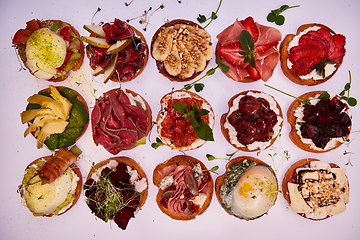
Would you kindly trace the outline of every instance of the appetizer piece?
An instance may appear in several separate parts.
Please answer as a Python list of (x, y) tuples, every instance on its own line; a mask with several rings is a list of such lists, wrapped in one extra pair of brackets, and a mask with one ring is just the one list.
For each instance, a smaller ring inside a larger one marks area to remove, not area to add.
[(150, 132), (152, 125), (152, 113), (149, 104), (139, 94), (127, 89), (113, 89), (103, 94), (96, 102), (91, 115), (93, 139), (96, 146), (101, 145), (110, 153), (114, 155), (118, 154), (121, 150), (128, 150), (146, 142), (146, 137)]
[(55, 87), (50, 85), (48, 89), (41, 90), (38, 94), (34, 94), (27, 99), (29, 103), (24, 111), (20, 114), (22, 123), (27, 123), (29, 127), (25, 130), (24, 137), (26, 137), (30, 132), (37, 140), (37, 148), (42, 148), (44, 143), (50, 150), (58, 149), (61, 147), (66, 147), (72, 145), (83, 135), (87, 128), (89, 120), (88, 108), (85, 100), (78, 92), (66, 87)]
[(160, 137), (165, 143), (167, 145), (171, 147), (182, 151), (193, 150), (200, 147), (207, 141), (213, 141), (213, 134), (212, 130), (215, 122), (215, 118), (213, 110), (210, 104), (200, 96), (192, 92), (183, 90), (178, 90), (167, 94), (160, 99), (161, 109), (157, 117), (157, 131)]
[(190, 80), (198, 76), (205, 69), (213, 55), (214, 51), (211, 41), (211, 36), (199, 25), (190, 21), (180, 19), (176, 19), (161, 26), (155, 33), (152, 39), (151, 46), (151, 55), (156, 61), (157, 68), (162, 75), (173, 81), (181, 82)]
[(71, 72), (80, 69), (83, 62), (84, 54), (84, 45), (80, 40), (80, 36), (76, 29), (68, 23), (58, 20), (45, 20), (43, 21), (34, 19), (27, 22), (25, 29), (19, 29), (15, 34), (12, 40), (12, 44), (16, 47), (19, 55), (24, 64), (35, 77), (51, 81), (63, 81), (69, 76)]
[(301, 149), (307, 151), (317, 153), (327, 152), (336, 148), (343, 144), (348, 139), (351, 129), (352, 123), (350, 110), (345, 100), (334, 93), (322, 91), (312, 91), (302, 95), (291, 104), (287, 113), (287, 118), (291, 128), (289, 135), (293, 143)]
[(307, 158), (298, 161), (289, 168), (285, 174), (282, 185), (283, 196), (287, 201), (294, 212), (305, 218), (313, 220), (323, 220), (335, 215), (342, 213), (346, 210), (346, 205), (349, 201), (349, 185), (345, 169), (340, 167), (333, 163), (328, 163), (320, 161), (316, 159)]
[(81, 36), (81, 40), (89, 44), (86, 47), (87, 51), (87, 55), (90, 61), (90, 67), (94, 70), (93, 75), (96, 76), (104, 73), (104, 83), (106, 83), (109, 79), (116, 82), (127, 82), (137, 77), (144, 69), (148, 60), (148, 47), (144, 36), (136, 29), (125, 22), (115, 18), (114, 22), (109, 23), (105, 23), (101, 25), (84, 25), (84, 29), (90, 33), (90, 36)]
[(229, 66), (229, 71), (225, 75), (234, 80), (240, 82), (253, 82), (261, 79), (266, 82), (271, 77), (280, 57), (280, 54), (277, 49), (277, 45), (281, 39), (281, 35), (280, 31), (272, 27), (265, 26), (255, 22), (252, 17), (249, 17), (244, 20), (240, 21), (236, 19), (235, 23), (234, 23), (217, 35), (218, 41), (216, 48), (216, 57), (220, 59), (223, 64)]
[(337, 34), (327, 26), (321, 24), (313, 23), (311, 24), (304, 24), (299, 27), (296, 34), (288, 34), (284, 39), (280, 46), (281, 59), (281, 67), (285, 75), (292, 81), (300, 85), (307, 85), (311, 86), (323, 83), (330, 79), (336, 72), (342, 63), (346, 51), (345, 46), (346, 39), (342, 34)]
[(132, 159), (127, 157), (114, 157), (98, 163), (91, 169), (87, 177), (87, 179), (83, 187), (87, 198), (86, 202), (88, 206), (95, 215), (106, 222), (112, 220), (123, 230), (125, 230), (131, 217), (133, 219), (145, 202), (148, 194), (148, 181), (145, 173), (138, 163)]
[(205, 165), (200, 161), (192, 157), (184, 155), (177, 155), (158, 165), (155, 169), (153, 175), (153, 184), (159, 188), (158, 193), (156, 197), (156, 201), (161, 211), (173, 219), (178, 220), (191, 220), (202, 214), (209, 207), (213, 193), (213, 180)]
[(222, 115), (220, 122), (222, 132), (227, 141), (236, 148), (240, 150), (250, 152), (263, 150), (269, 147), (274, 143), (281, 131), (283, 123), (283, 117), (281, 108), (274, 98), (269, 94), (259, 91), (249, 90), (237, 94), (228, 101), (229, 111)]
[(215, 190), (218, 201), (227, 213), (240, 219), (249, 220), (254, 220), (266, 214), (275, 203), (279, 191), (278, 186), (278, 182), (275, 174), (271, 167), (262, 161), (253, 157), (243, 156), (230, 160), (226, 166), (226, 172), (215, 180)]
[(80, 197), (82, 185), (82, 176), (80, 171), (75, 164), (77, 157), (70, 151), (64, 148), (60, 148), (53, 156), (48, 156), (37, 159), (28, 165), (23, 178), (22, 183), (18, 188), (22, 198), (22, 204), (26, 206), (32, 212), (34, 216), (43, 216), (50, 217), (56, 215), (62, 215), (73, 207)]

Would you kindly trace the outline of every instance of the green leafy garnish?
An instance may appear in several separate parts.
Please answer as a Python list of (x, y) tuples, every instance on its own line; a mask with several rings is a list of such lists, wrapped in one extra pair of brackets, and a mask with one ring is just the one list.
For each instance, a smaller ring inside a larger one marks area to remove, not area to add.
[(336, 62), (330, 61), (324, 58), (322, 58), (322, 60), (314, 66), (315, 71), (316, 69), (317, 74), (324, 78), (325, 78), (325, 68), (327, 64), (336, 64)]
[(215, 166), (213, 167), (209, 170), (201, 170), (204, 171), (208, 171), (214, 173), (218, 175), (218, 173), (216, 172), (219, 168), (219, 166)]
[(157, 137), (156, 140), (156, 142), (151, 144), (151, 147), (155, 149), (156, 149), (161, 146), (162, 146), (166, 145), (161, 141), (161, 139)]
[(184, 85), (184, 87), (180, 90), (189, 90), (194, 86), (196, 92), (198, 92), (202, 91), (205, 86), (204, 84), (198, 82), (208, 76), (210, 76), (214, 74), (216, 70), (216, 69), (220, 67), (223, 72), (227, 73), (229, 69), (229, 68), (227, 65), (223, 64), (219, 58), (216, 58), (216, 60), (217, 66), (208, 70), (205, 75), (200, 78), (189, 84)]
[(210, 154), (206, 154), (206, 159), (207, 157), (208, 161), (217, 160), (215, 159), (224, 160), (230, 160), (239, 150), (235, 151), (235, 152), (228, 154), (225, 155), (229, 157), (227, 158), (218, 158)]
[(214, 141), (212, 129), (205, 123), (203, 119), (199, 118), (202, 116), (206, 115), (210, 112), (209, 111), (205, 109), (198, 109), (198, 108), (195, 102), (193, 104), (191, 108), (188, 108), (184, 103), (178, 102), (179, 103), (172, 104), (176, 112), (181, 113), (183, 118), (187, 119), (188, 120), (192, 123), (192, 126), (197, 137), (198, 137), (203, 140), (208, 141)]
[(219, 10), (222, 3), (222, 0), (220, 0), (219, 4), (216, 11), (211, 13), (211, 16), (207, 18), (205, 15), (199, 14), (199, 18), (198, 16), (197, 19), (199, 23), (203, 23), (209, 20), (210, 20), (208, 24), (203, 28), (205, 28), (214, 20), (218, 18), (217, 14)]
[(287, 5), (282, 5), (280, 8), (273, 10), (267, 15), (267, 21), (269, 22), (273, 22), (277, 25), (283, 25), (285, 21), (285, 18), (281, 13), (288, 9), (298, 7), (300, 7), (300, 5), (291, 6)]
[(255, 62), (255, 58), (254, 58), (252, 50), (254, 49), (254, 41), (251, 35), (247, 30), (243, 30), (240, 34), (239, 39), (241, 46), (242, 47), (244, 51), (239, 51), (239, 54), (244, 56), (244, 60), (245, 64), (247, 61), (254, 69), (256, 65)]
[[(352, 106), (352, 107), (357, 105), (357, 100), (355, 98), (348, 96), (350, 95), (351, 81), (352, 81), (351, 74), (350, 70), (348, 71), (349, 73), (349, 82), (345, 84), (344, 89), (340, 94), (339, 94), (341, 98), (348, 102), (349, 105)], [(347, 96), (344, 95), (347, 93)]]

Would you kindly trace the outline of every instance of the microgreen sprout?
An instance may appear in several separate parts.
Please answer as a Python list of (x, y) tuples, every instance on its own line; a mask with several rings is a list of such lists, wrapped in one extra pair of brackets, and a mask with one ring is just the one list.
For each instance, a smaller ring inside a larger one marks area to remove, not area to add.
[(92, 17), (91, 22), (92, 24), (93, 22), (93, 20), (96, 14), (101, 11), (101, 8), (98, 7), (96, 11)]
[(216, 172), (219, 168), (219, 166), (215, 166), (213, 167), (209, 170), (201, 170), (204, 171), (208, 171), (214, 173), (218, 175), (218, 173)]
[(349, 152), (345, 150), (343, 154), (345, 157), (345, 155), (349, 155), (349, 159), (347, 163), (344, 165), (348, 165), (353, 166), (353, 165), (350, 160), (350, 155), (354, 153), (350, 152)]
[(141, 24), (145, 24), (145, 26), (143, 28), (144, 31), (146, 31), (150, 21), (150, 17), (156, 12), (159, 10), (164, 8), (164, 6), (162, 3), (159, 7), (154, 10), (150, 6), (148, 10), (144, 10), (144, 13), (140, 16), (134, 18), (128, 19), (125, 21), (129, 23), (131, 21), (140, 18), (139, 23)]
[(131, 1), (127, 3), (128, 2), (125, 2), (125, 6), (129, 6), (134, 0), (131, 0)]
[(227, 73), (229, 71), (229, 67), (227, 65), (223, 64), (219, 58), (216, 58), (216, 60), (217, 66), (208, 70), (205, 75), (200, 78), (189, 84), (184, 85), (184, 87), (180, 90), (189, 90), (194, 86), (195, 91), (198, 92), (202, 91), (205, 86), (203, 83), (197, 83), (206, 77), (209, 76), (213, 75), (218, 68), (220, 68), (223, 72)]
[(285, 18), (281, 13), (288, 9), (294, 8), (296, 7), (300, 7), (300, 5), (290, 6), (286, 5), (282, 5), (280, 8), (273, 10), (267, 15), (267, 21), (269, 22), (273, 22), (277, 25), (283, 25), (285, 21)]
[(229, 158), (218, 158), (210, 154), (206, 154), (206, 159), (207, 157), (208, 161), (217, 160), (215, 159), (222, 160), (231, 160), (231, 158), (240, 150), (238, 150), (232, 153), (227, 154), (225, 155)]
[(198, 16), (197, 19), (199, 23), (203, 23), (209, 20), (211, 20), (205, 25), (204, 29), (205, 28), (214, 20), (218, 18), (217, 14), (219, 10), (222, 3), (222, 0), (220, 0), (219, 4), (216, 11), (211, 13), (211, 16), (207, 18), (206, 17), (205, 15), (199, 14), (199, 18)]
[[(349, 82), (345, 84), (344, 89), (339, 95), (341, 96), (341, 98), (348, 102), (349, 105), (353, 107), (354, 106), (356, 106), (357, 102), (358, 101), (354, 98), (349, 96), (350, 95), (351, 81), (352, 83), (351, 73), (349, 69), (348, 73), (349, 71)], [(344, 95), (347, 93), (347, 96)]]
[(156, 142), (151, 144), (151, 147), (155, 149), (156, 149), (161, 146), (164, 146), (165, 145), (158, 136), (156, 139)]

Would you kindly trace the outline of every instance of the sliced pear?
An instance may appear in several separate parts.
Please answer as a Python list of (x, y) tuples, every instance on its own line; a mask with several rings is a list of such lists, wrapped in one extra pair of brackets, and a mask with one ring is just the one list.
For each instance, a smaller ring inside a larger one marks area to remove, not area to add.
[(138, 140), (137, 140), (135, 144), (138, 145), (142, 145), (146, 144), (146, 136), (144, 136), (144, 137)]
[(108, 49), (106, 53), (107, 55), (110, 54), (121, 51), (122, 50), (128, 46), (132, 41), (132, 39), (130, 38), (127, 39), (119, 40)]
[(102, 28), (102, 26), (92, 25), (84, 25), (83, 28), (89, 32), (91, 34), (96, 37), (105, 38), (105, 33)]
[(106, 69), (105, 69), (98, 65), (98, 67), (97, 65), (93, 73), (93, 76), (97, 76), (105, 72)]
[(115, 52), (113, 55), (113, 57), (110, 64), (106, 69), (104, 73), (104, 83), (106, 83), (112, 76), (115, 72), (116, 71), (118, 55), (118, 52)]
[(81, 40), (93, 46), (103, 48), (110, 48), (111, 46), (111, 45), (107, 43), (105, 38), (94, 37), (88, 36), (81, 36), (80, 39)]

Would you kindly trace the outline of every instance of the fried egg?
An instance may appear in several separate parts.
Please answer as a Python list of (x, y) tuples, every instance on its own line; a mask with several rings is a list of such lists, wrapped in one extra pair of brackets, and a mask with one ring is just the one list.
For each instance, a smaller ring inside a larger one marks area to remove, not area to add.
[(57, 71), (56, 67), (57, 68), (61, 67), (64, 62), (66, 56), (67, 50), (67, 45), (66, 41), (54, 32), (47, 28), (40, 28), (32, 33), (27, 41), (25, 50), (27, 59), (26, 64), (35, 76), (41, 79), (49, 79), (56, 75)]
[(243, 173), (232, 191), (231, 205), (232, 212), (239, 217), (246, 219), (253, 219), (259, 217), (268, 212), (271, 207), (273, 206), (277, 196), (278, 190), (277, 182), (276, 178), (272, 172), (266, 166), (257, 165), (250, 168)]

